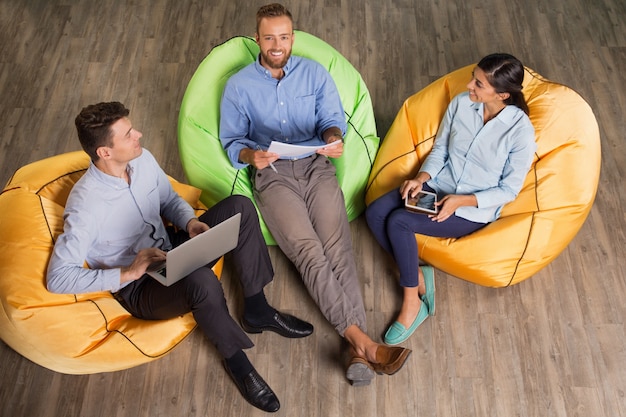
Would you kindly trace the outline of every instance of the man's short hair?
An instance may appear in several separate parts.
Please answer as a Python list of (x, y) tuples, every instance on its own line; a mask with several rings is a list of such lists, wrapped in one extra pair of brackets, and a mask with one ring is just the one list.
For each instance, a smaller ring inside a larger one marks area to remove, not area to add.
[(102, 102), (84, 107), (75, 120), (76, 127), (80, 143), (83, 149), (90, 157), (94, 162), (98, 160), (97, 149), (103, 146), (112, 146), (112, 137), (111, 126), (117, 121), (129, 115), (129, 111), (121, 102)]
[(271, 18), (275, 17), (286, 16), (293, 22), (292, 16), (290, 12), (286, 7), (281, 4), (277, 3), (273, 3), (260, 7), (256, 15), (256, 31), (258, 35), (258, 32), (260, 23), (263, 18)]

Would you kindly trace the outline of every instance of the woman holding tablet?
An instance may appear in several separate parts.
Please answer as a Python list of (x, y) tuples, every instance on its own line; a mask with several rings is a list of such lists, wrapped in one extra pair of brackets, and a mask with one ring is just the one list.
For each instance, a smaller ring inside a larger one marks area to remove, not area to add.
[[(467, 86), (468, 90), (453, 98), (442, 120), (432, 149), (415, 178), (405, 180), (400, 187), (375, 200), (366, 210), (366, 219), (377, 241), (395, 258), (400, 274), (400, 284), (404, 290), (403, 303), (396, 321), (389, 328), (384, 336), (385, 343), (393, 345), (404, 342), (427, 317), (435, 312), (433, 267), (420, 267), (415, 233), (438, 237), (456, 238), (472, 233), (498, 218), (504, 205), (516, 198), (528, 172), (536, 149), (534, 129), (528, 117), (528, 108), (522, 93), (524, 70), (522, 63), (512, 55), (499, 53), (486, 56), (478, 63)], [(410, 206), (415, 204), (410, 201), (423, 191), (437, 194), (436, 213), (423, 213)]]

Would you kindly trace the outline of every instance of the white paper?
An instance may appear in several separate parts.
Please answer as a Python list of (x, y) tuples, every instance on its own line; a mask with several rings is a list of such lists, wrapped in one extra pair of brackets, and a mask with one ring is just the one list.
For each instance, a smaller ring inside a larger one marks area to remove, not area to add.
[(276, 141), (272, 141), (268, 149), (268, 152), (276, 153), (281, 157), (298, 157), (316, 152), (316, 150), (335, 145), (333, 143), (329, 144), (325, 144), (317, 146), (305, 146), (288, 144)]

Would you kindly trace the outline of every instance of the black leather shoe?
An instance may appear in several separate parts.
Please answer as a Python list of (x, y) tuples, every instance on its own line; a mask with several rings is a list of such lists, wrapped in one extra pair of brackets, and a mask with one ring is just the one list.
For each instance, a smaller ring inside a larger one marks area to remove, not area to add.
[(252, 371), (243, 378), (239, 379), (234, 376), (224, 361), (224, 367), (235, 383), (244, 398), (252, 405), (266, 412), (275, 412), (279, 410), (280, 404), (278, 399), (275, 394), (269, 386), (257, 372), (253, 367)]
[(242, 328), (249, 333), (260, 333), (263, 331), (272, 331), (288, 338), (300, 338), (308, 336), (313, 333), (314, 327), (309, 323), (288, 314), (276, 311), (272, 319), (257, 323), (252, 323), (244, 317), (241, 322)]

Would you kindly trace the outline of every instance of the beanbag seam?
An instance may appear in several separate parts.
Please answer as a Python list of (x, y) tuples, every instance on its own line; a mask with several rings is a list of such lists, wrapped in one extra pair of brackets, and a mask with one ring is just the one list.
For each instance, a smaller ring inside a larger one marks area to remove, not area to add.
[[(434, 140), (436, 134), (423, 140), (414, 146), (413, 150), (400, 155), (390, 160), (383, 165), (369, 180), (365, 190), (365, 195), (369, 191), (370, 187), (374, 184), (379, 174), (383, 172), (388, 166), (397, 161), (403, 158), (414, 154), (417, 149), (426, 142)], [(373, 169), (373, 162), (372, 167)]]

